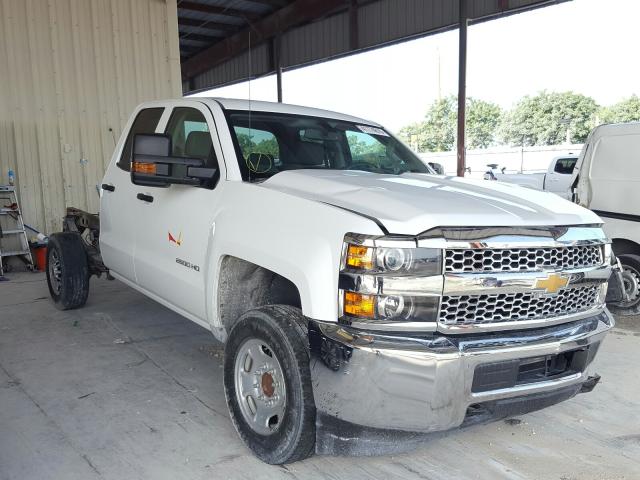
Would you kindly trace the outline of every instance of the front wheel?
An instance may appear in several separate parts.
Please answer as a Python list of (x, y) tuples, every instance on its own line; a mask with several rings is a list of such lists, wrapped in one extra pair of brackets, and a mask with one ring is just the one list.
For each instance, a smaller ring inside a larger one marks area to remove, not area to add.
[(610, 304), (609, 306), (612, 311), (621, 315), (636, 315), (640, 314), (640, 256), (632, 254), (622, 254), (617, 257), (622, 265), (622, 275), (625, 292), (629, 299), (625, 301)]
[(266, 463), (279, 464), (295, 462), (311, 455), (315, 444), (315, 407), (309, 369), (308, 335), (299, 309), (281, 304), (259, 308), (245, 313), (232, 328), (225, 349), (224, 374), (225, 394), (233, 423), (241, 438), (254, 454)]
[(58, 309), (63, 310), (78, 308), (84, 305), (88, 297), (90, 276), (87, 257), (82, 240), (78, 234), (69, 232), (51, 234), (48, 239), (46, 272), (49, 291), (54, 304)]

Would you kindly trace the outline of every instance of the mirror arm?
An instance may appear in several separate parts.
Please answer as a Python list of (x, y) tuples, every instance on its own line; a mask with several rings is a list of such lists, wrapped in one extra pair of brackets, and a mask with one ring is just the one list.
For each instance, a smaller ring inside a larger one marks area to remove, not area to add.
[(210, 180), (214, 178), (218, 170), (214, 168), (196, 167), (188, 167), (187, 171), (187, 175), (194, 178), (199, 179), (206, 180)]

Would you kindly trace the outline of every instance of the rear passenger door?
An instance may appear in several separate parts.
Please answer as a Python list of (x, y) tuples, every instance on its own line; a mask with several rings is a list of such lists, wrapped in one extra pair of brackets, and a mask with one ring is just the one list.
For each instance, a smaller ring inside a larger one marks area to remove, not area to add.
[(141, 108), (132, 115), (133, 121), (127, 126), (128, 132), (125, 139), (118, 145), (102, 182), (100, 217), (100, 240), (101, 254), (104, 262), (111, 272), (131, 282), (136, 283), (136, 278), (134, 266), (134, 255), (136, 240), (136, 228), (140, 206), (136, 199), (136, 193), (137, 187), (130, 181), (130, 167), (133, 138), (135, 134), (155, 133), (165, 109), (164, 107)]
[(161, 130), (172, 139), (172, 156), (203, 159), (207, 167), (217, 169), (218, 173), (211, 188), (182, 185), (171, 185), (167, 188), (135, 187), (139, 192), (152, 197), (152, 201), (139, 201), (142, 211), (137, 223), (135, 267), (139, 285), (160, 300), (191, 316), (204, 321), (207, 317), (204, 288), (208, 269), (213, 267), (206, 264), (208, 248), (213, 237), (215, 215), (220, 205), (220, 198), (225, 171), (213, 117), (205, 105), (196, 101), (176, 101), (163, 119)]

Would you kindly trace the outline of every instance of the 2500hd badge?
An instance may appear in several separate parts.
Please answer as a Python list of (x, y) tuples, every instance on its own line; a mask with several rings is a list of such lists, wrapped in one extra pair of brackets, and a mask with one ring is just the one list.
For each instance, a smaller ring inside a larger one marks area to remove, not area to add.
[(176, 258), (176, 263), (177, 263), (186, 267), (192, 269), (197, 272), (201, 271), (200, 270), (200, 267), (197, 265), (191, 263), (182, 259), (178, 258)]

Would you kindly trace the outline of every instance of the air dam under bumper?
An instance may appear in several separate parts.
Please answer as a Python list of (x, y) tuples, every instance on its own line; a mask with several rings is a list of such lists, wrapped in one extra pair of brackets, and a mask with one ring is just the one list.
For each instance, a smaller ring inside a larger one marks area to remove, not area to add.
[[(615, 325), (612, 316), (605, 310), (594, 315), (569, 323), (538, 329), (469, 335), (444, 335), (437, 333), (412, 337), (387, 334), (383, 335), (354, 330), (339, 325), (310, 321), (309, 336), (312, 355), (311, 370), (315, 401), (319, 414), (364, 427), (413, 432), (433, 432), (455, 428), (471, 420), (475, 409), (482, 411), (482, 405), (495, 405), (499, 400), (529, 397), (533, 400), (554, 392), (579, 391), (582, 386), (589, 387), (588, 369), (606, 332)], [(559, 396), (559, 401), (568, 397)]]

